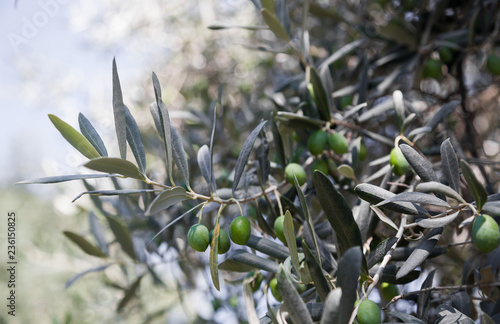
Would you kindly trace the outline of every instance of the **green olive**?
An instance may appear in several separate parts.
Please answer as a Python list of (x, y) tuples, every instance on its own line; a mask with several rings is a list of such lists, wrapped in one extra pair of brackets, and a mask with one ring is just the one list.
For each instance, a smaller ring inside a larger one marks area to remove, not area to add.
[(276, 219), (274, 223), (274, 231), (276, 235), (282, 242), (286, 244), (286, 239), (284, 233), (284, 215), (282, 215), (277, 218)]
[(409, 169), (409, 165), (400, 148), (396, 147), (391, 150), (390, 157), (390, 163), (393, 168), (394, 173), (399, 177), (405, 174)]
[(399, 291), (396, 285), (387, 283), (388, 282), (382, 282), (381, 285), (381, 294), (386, 301), (391, 301), (394, 297), (399, 295)]
[(242, 216), (238, 216), (231, 222), (230, 227), (230, 237), (233, 242), (240, 245), (245, 245), (249, 239), (251, 234), (251, 226), (250, 222), (246, 217)]
[[(227, 252), (230, 248), (230, 240), (228, 235), (226, 231), (222, 228), (220, 228), (219, 235), (218, 254), (223, 254)], [(212, 241), (213, 235), (213, 231), (214, 230), (210, 231), (209, 237), (210, 241)]]
[(307, 179), (306, 174), (304, 168), (299, 164), (295, 163), (291, 163), (286, 166), (285, 171), (285, 175), (286, 179), (290, 184), (294, 184), (294, 179), (293, 177), (294, 173), (296, 178), (300, 186), (301, 185), (305, 183)]
[(278, 287), (277, 284), (277, 280), (278, 279), (274, 278), (270, 281), (270, 286), (271, 292), (275, 299), (281, 302), (282, 301), (282, 297)]
[(209, 244), (209, 232), (206, 226), (201, 224), (195, 224), (189, 229), (187, 237), (189, 245), (195, 250), (200, 252), (204, 252), (207, 248)]
[(316, 156), (317, 155), (321, 154), (326, 147), (327, 143), (327, 138), (328, 136), (326, 132), (322, 130), (317, 130), (309, 137), (308, 144), (308, 148), (311, 154)]
[(313, 172), (317, 170), (322, 172), (323, 174), (328, 175), (329, 173), (329, 171), (328, 162), (324, 160), (320, 159), (316, 159), (313, 163), (312, 166), (312, 170)]
[(441, 78), (442, 74), (442, 64), (440, 61), (433, 59), (429, 59), (425, 64), (423, 68), (423, 74), (424, 78), (433, 78), (437, 80)]
[(500, 57), (494, 54), (492, 54), (488, 56), (486, 64), (488, 70), (492, 73), (496, 75), (500, 75)]
[(357, 314), (358, 324), (376, 324), (381, 323), (381, 310), (379, 306), (374, 302), (370, 300), (365, 300), (360, 303)]
[(500, 242), (500, 232), (499, 227), (496, 221), (490, 216), (485, 214), (481, 214), (474, 219), (472, 230), (472, 238), (473, 242), (477, 249), (484, 253), (487, 253), (492, 251), (499, 246)]
[(348, 144), (347, 140), (345, 136), (337, 132), (333, 133), (329, 134), (328, 141), (328, 143), (330, 147), (336, 154), (341, 155), (348, 152)]

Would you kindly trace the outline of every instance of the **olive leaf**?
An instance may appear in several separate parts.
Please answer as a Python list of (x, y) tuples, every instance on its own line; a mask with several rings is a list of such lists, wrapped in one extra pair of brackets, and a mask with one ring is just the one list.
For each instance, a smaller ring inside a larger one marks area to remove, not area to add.
[(73, 232), (69, 231), (64, 231), (63, 234), (74, 243), (82, 250), (89, 255), (104, 258), (108, 256), (98, 247), (88, 241), (88, 240), (81, 236)]
[(126, 122), (125, 111), (119, 77), (117, 72), (116, 59), (113, 57), (112, 72), (113, 96), (113, 107), (115, 126), (117, 137), (120, 154), (121, 159), (126, 159)]
[(278, 273), (280, 265), (277, 263), (265, 258), (256, 255), (252, 253), (246, 251), (242, 249), (238, 249), (231, 252), (227, 258), (236, 262), (240, 263), (256, 268), (274, 273)]
[(79, 113), (78, 118), (80, 130), (83, 136), (85, 136), (88, 140), (94, 147), (98, 151), (100, 156), (108, 156), (106, 148), (101, 138), (93, 126), (87, 118), (81, 113)]
[(460, 171), (456, 154), (452, 145), (449, 138), (442, 143), (440, 148), (441, 156), (441, 162), (443, 173), (449, 185), (454, 191), (458, 193), (460, 189)]
[(138, 166), (141, 173), (145, 174), (146, 170), (146, 161), (144, 147), (141, 133), (137, 124), (129, 109), (124, 104), (124, 110), (126, 125), (126, 138), (129, 144)]
[[(429, 305), (431, 294), (430, 290), (426, 292), (421, 292), (418, 297), (417, 306), (417, 316), (425, 321), (427, 321), (428, 317)], [(434, 269), (429, 273), (427, 277), (422, 284), (420, 289), (422, 290), (433, 286), (433, 281), (436, 270)]]
[(319, 113), (322, 120), (329, 121), (331, 117), (330, 106), (331, 108), (329, 97), (326, 92), (322, 82), (315, 68), (310, 68), (310, 80), (312, 84), (315, 97), (318, 108)]
[(280, 21), (278, 19), (271, 11), (266, 8), (262, 8), (264, 9), (261, 9), (261, 13), (264, 20), (269, 27), (272, 32), (279, 38), (287, 42), (291, 41), (290, 40), (288, 35), (285, 29), (282, 25)]
[(158, 195), (152, 202), (145, 213), (146, 216), (149, 216), (158, 213), (158, 212), (176, 204), (180, 202), (191, 198), (191, 196), (187, 193), (185, 189), (181, 187), (173, 187), (173, 188), (165, 190)]
[(468, 186), (471, 191), (474, 198), (476, 202), (478, 212), (480, 212), (488, 198), (487, 193), (483, 185), (478, 180), (469, 164), (465, 160), (461, 160), (460, 163), (463, 175)]
[(96, 171), (119, 174), (123, 176), (140, 180), (146, 180), (145, 174), (141, 173), (137, 166), (130, 162), (129, 161), (117, 158), (101, 157), (99, 158), (93, 159), (83, 165), (88, 168)]
[(121, 220), (113, 216), (105, 215), (111, 230), (117, 240), (121, 246), (124, 252), (126, 252), (132, 259), (137, 260), (137, 257), (134, 250), (134, 246), (130, 232), (127, 227), (123, 224)]
[(392, 202), (400, 201), (430, 205), (449, 208), (451, 207), (447, 202), (432, 195), (427, 194), (420, 192), (403, 192), (381, 202), (374, 206), (379, 207)]
[(290, 256), (288, 248), (271, 240), (253, 235), (252, 234), (246, 244), (247, 246), (260, 252), (275, 258), (283, 261)]
[(360, 246), (355, 246), (346, 251), (342, 257), (338, 265), (337, 278), (337, 284), (342, 290), (342, 294), (340, 302), (340, 307), (338, 323), (349, 323), (350, 316), (354, 309), (354, 304), (357, 298), (357, 294), (358, 278), (361, 274), (361, 269), (364, 258)]
[(80, 174), (76, 175), (67, 175), (55, 176), (45, 177), (20, 181), (15, 184), (45, 184), (58, 183), (62, 182), (78, 180), (87, 179), (97, 178), (116, 177), (116, 175), (106, 174)]
[(289, 275), (285, 270), (285, 268), (281, 264), (278, 272), (277, 277), (278, 289), (283, 297), (283, 301), (289, 313), (291, 319), (294, 323), (309, 324), (314, 324), (308, 310), (304, 302), (298, 293), (293, 284)]
[(431, 229), (428, 234), (424, 237), (417, 247), (408, 258), (404, 264), (400, 268), (396, 275), (396, 279), (402, 278), (412, 271), (426, 260), (433, 249), (439, 240), (439, 239), (444, 228), (440, 227)]
[(339, 320), (341, 310), (340, 306), (342, 298), (342, 288), (336, 288), (329, 293), (325, 302), (325, 306), (324, 307), (320, 324), (335, 324), (340, 323)]
[(234, 178), (232, 187), (233, 197), (237, 188), (244, 170), (250, 154), (256, 139), (259, 133), (267, 121), (263, 121), (262, 120), (250, 134), (244, 143), (240, 153), (238, 157), (234, 171)]
[(51, 121), (56, 128), (67, 141), (82, 154), (89, 159), (96, 158), (101, 156), (94, 146), (89, 142), (89, 140), (68, 124), (55, 115), (49, 114), (48, 116)]

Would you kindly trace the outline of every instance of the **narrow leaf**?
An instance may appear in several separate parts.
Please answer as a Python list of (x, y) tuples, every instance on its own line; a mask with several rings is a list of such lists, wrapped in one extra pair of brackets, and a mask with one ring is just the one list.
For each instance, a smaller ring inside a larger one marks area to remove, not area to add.
[(405, 276), (425, 261), (437, 243), (444, 228), (440, 227), (431, 229), (428, 234), (424, 237), (417, 247), (412, 253), (405, 263), (403, 264), (396, 275), (396, 280)]
[(91, 243), (83, 237), (73, 232), (69, 231), (64, 231), (63, 234), (74, 243), (82, 250), (89, 255), (97, 257), (104, 258), (106, 257), (106, 254), (98, 247)]
[(424, 324), (426, 323), (417, 318), (413, 316), (406, 313), (401, 312), (397, 311), (392, 311), (394, 312), (390, 312), (389, 315), (396, 317), (400, 319), (405, 323), (416, 324)]
[(437, 306), (438, 318), (434, 323), (437, 324), (458, 323), (459, 324), (474, 324), (475, 322), (470, 318), (453, 307), (445, 304)]
[[(389, 199), (395, 196), (396, 194), (384, 189), (374, 185), (367, 183), (363, 183), (356, 186), (354, 190), (355, 192), (360, 198), (373, 204), (376, 204), (386, 199)], [(384, 209), (386, 209), (397, 212), (412, 215), (428, 215), (427, 211), (421, 207), (412, 203), (406, 202), (392, 202), (394, 203), (389, 203), (383, 206)]]
[(202, 174), (202, 175), (209, 186), (211, 194), (212, 193), (216, 191), (216, 189), (215, 178), (213, 174), (213, 172), (211, 172), (211, 162), (210, 151), (207, 145), (203, 145), (199, 150), (197, 154), (197, 159), (200, 170)]
[(188, 188), (190, 187), (189, 182), (189, 168), (188, 163), (183, 146), (182, 140), (177, 131), (173, 125), (171, 125), (171, 135), (173, 155), (174, 160), (180, 172), (184, 182)]
[(20, 181), (15, 184), (47, 184), (64, 182), (69, 181), (86, 179), (99, 178), (113, 177), (116, 175), (100, 174), (80, 174), (76, 175), (69, 175), (53, 176), (34, 179)]
[(177, 203), (192, 198), (187, 193), (185, 189), (181, 187), (173, 187), (175, 188), (168, 189), (159, 194), (152, 202), (149, 206), (145, 214), (147, 216), (153, 215)]
[(224, 261), (218, 265), (219, 270), (235, 272), (238, 272), (247, 273), (255, 269), (257, 267), (252, 266), (242, 263), (236, 261), (228, 258)]
[[(355, 221), (350, 207), (342, 195), (336, 190), (334, 185), (325, 175), (320, 172), (314, 172), (313, 181), (320, 204), (328, 220), (336, 233), (339, 247), (339, 256), (341, 256), (350, 248), (356, 246), (362, 246), (361, 233)], [(363, 268), (366, 272), (366, 262), (363, 257)]]
[(259, 133), (267, 121), (261, 121), (257, 126), (250, 134), (244, 143), (240, 153), (238, 157), (234, 171), (234, 177), (232, 189), (233, 197), (239, 183), (247, 162), (251, 151), (257, 137)]
[(373, 206), (370, 206), (371, 209), (377, 216), (382, 222), (388, 225), (395, 230), (398, 231), (398, 228), (394, 222), (388, 217), (377, 207), (372, 205)]
[(147, 178), (140, 171), (137, 166), (130, 162), (129, 161), (117, 158), (102, 157), (100, 158), (93, 159), (83, 165), (90, 169), (102, 172), (113, 173), (119, 174), (123, 176), (140, 180), (144, 181)]
[(55, 115), (49, 114), (48, 116), (51, 121), (56, 128), (67, 141), (83, 155), (90, 159), (100, 157), (99, 153), (89, 141), (81, 134), (71, 126), (65, 122)]
[(126, 159), (126, 126), (125, 111), (119, 77), (117, 70), (116, 61), (114, 57), (113, 62), (112, 72), (113, 94), (113, 107), (115, 126), (117, 137), (120, 154), (121, 159)]
[(160, 123), (160, 135), (163, 140), (166, 154), (166, 160), (167, 169), (168, 177), (174, 185), (172, 176), (173, 172), (173, 159), (171, 133), (171, 125), (168, 110), (165, 104), (162, 99), (160, 83), (155, 73), (152, 73), (152, 78), (154, 89), (156, 101), (158, 119)]
[[(215, 180), (213, 160), (214, 150), (214, 143), (216, 131), (217, 119), (217, 105), (215, 101), (212, 101), (210, 107), (213, 107), (213, 111), (212, 130), (210, 138), (209, 163), (209, 175), (210, 177), (208, 182), (211, 196), (216, 192), (216, 184)], [(222, 88), (219, 88), (219, 97), (218, 101), (219, 105), (222, 105)]]
[(382, 261), (383, 257), (389, 252), (393, 245), (397, 242), (397, 238), (396, 237), (392, 237), (383, 241), (379, 244), (377, 246), (369, 255), (367, 258), (367, 263), (368, 269), (370, 269), (379, 262)]
[(440, 151), (441, 153), (441, 161), (443, 173), (449, 185), (455, 192), (459, 193), (460, 187), (460, 171), (456, 154), (452, 145), (448, 137), (441, 145)]
[(340, 305), (342, 297), (342, 288), (336, 288), (329, 293), (327, 298), (325, 302), (325, 307), (324, 307), (320, 324), (336, 324), (340, 323), (339, 320), (339, 314), (341, 310)]
[(137, 258), (134, 249), (132, 238), (129, 231), (125, 225), (119, 220), (115, 217), (105, 215), (111, 230), (125, 253), (129, 255), (132, 259), (137, 260)]
[(85, 136), (98, 152), (100, 156), (108, 156), (106, 148), (101, 138), (93, 126), (87, 118), (83, 114), (79, 113), (78, 117), (80, 130), (83, 136)]
[(218, 260), (218, 247), (219, 243), (220, 225), (220, 213), (218, 213), (213, 231), (212, 239), (210, 243), (210, 272), (213, 284), (216, 289), (220, 291), (219, 277)]
[(244, 285), (243, 283), (243, 297), (247, 314), (248, 322), (250, 324), (258, 324), (260, 323), (259, 318), (256, 311), (253, 298), (251, 289), (249, 283), (245, 283)]
[(102, 226), (94, 212), (90, 212), (89, 214), (89, 218), (90, 230), (97, 242), (102, 251), (106, 254), (108, 253), (108, 246), (106, 241), (104, 237), (104, 231)]
[(288, 310), (290, 318), (294, 323), (309, 324), (314, 324), (308, 310), (304, 302), (298, 293), (293, 284), (289, 276), (281, 264), (277, 277), (278, 287), (280, 291), (283, 298), (283, 302)]
[(129, 144), (141, 172), (141, 173), (145, 174), (146, 170), (146, 161), (144, 147), (141, 134), (137, 124), (134, 118), (127, 107), (124, 104), (124, 110), (126, 126), (126, 138)]
[(108, 268), (111, 264), (107, 264), (107, 265), (100, 266), (93, 268), (91, 268), (77, 274), (68, 280), (65, 284), (65, 289), (67, 289), (74, 284), (74, 283), (85, 275), (90, 273), (103, 271), (104, 270)]
[(463, 175), (472, 194), (476, 202), (478, 212), (480, 212), (483, 206), (487, 200), (487, 193), (483, 185), (478, 180), (469, 164), (465, 160), (461, 160), (460, 163)]
[(152, 189), (121, 189), (117, 190), (99, 190), (87, 191), (80, 194), (71, 201), (74, 202), (86, 194), (98, 196), (105, 196), (124, 195), (128, 195), (140, 193), (151, 192), (155, 192), (160, 190)]
[(450, 187), (443, 184), (439, 182), (432, 181), (430, 182), (426, 182), (420, 183), (416, 186), (415, 190), (421, 192), (430, 192), (439, 193), (454, 199), (458, 201), (458, 202), (465, 203), (465, 201), (462, 197), (462, 196), (458, 194), (458, 192), (454, 190)]
[(433, 170), (432, 165), (414, 149), (410, 146), (406, 144), (401, 144), (399, 146), (404, 156), (415, 172), (424, 182), (434, 181), (437, 182), (439, 181), (437, 176)]
[(134, 282), (127, 290), (124, 296), (120, 301), (117, 307), (117, 312), (121, 311), (128, 303), (136, 297), (136, 292), (140, 285), (140, 283), (144, 275), (140, 275)]
[(402, 92), (399, 90), (397, 90), (393, 92), (393, 99), (396, 116), (397, 126), (399, 127), (400, 133), (403, 133), (404, 129), (405, 111), (404, 105), (403, 96)]
[[(430, 291), (426, 291), (428, 292), (423, 292), (419, 294), (417, 304), (417, 316), (425, 321), (427, 321), (428, 318), (429, 304), (431, 293)], [(433, 281), (435, 273), (435, 269), (434, 268), (429, 274), (422, 284), (420, 290), (424, 289), (429, 288), (433, 286)]]
[(417, 221), (417, 223), (420, 227), (427, 228), (432, 228), (443, 227), (454, 221), (458, 216), (460, 212), (456, 212), (456, 213), (442, 217), (434, 218), (428, 218)]
[(297, 274), (300, 274), (300, 267), (298, 254), (296, 240), (293, 223), (293, 219), (289, 210), (285, 211), (285, 216), (283, 224), (284, 228), (284, 233), (288, 248), (293, 267)]
[(445, 118), (450, 114), (460, 105), (460, 101), (452, 101), (448, 103), (447, 103), (440, 108), (433, 116), (429, 122), (424, 126), (426, 126), (432, 129), (433, 129)]
[(323, 270), (318, 262), (316, 257), (314, 257), (306, 243), (303, 240), (303, 248), (305, 257), (305, 261), (308, 267), (310, 276), (314, 283), (315, 288), (318, 295), (323, 302), (326, 302), (327, 297), (331, 290), (331, 287), (328, 281), (323, 272)]
[(354, 309), (354, 304), (357, 298), (357, 293), (358, 279), (361, 273), (362, 262), (364, 258), (360, 247), (356, 246), (349, 249), (342, 257), (338, 265), (337, 278), (337, 284), (342, 290), (342, 295), (340, 303), (340, 310), (338, 323), (349, 323), (350, 316)]
[(259, 269), (275, 273), (279, 272), (279, 264), (270, 260), (256, 255), (252, 253), (246, 251), (242, 249), (237, 249), (230, 253), (228, 258), (237, 262)]
[(403, 192), (381, 202), (376, 205), (378, 207), (387, 204), (391, 202), (400, 201), (423, 204), (427, 205), (431, 205), (449, 208), (451, 207), (447, 202), (432, 195), (420, 192)]
[(290, 256), (288, 248), (271, 240), (260, 237), (253, 235), (251, 235), (249, 240), (247, 241), (246, 245), (251, 248), (256, 250), (264, 254), (268, 255), (277, 259), (283, 261)]
[(261, 9), (262, 16), (264, 20), (269, 27), (272, 32), (279, 38), (287, 42), (291, 41), (290, 40), (288, 35), (285, 29), (281, 24), (277, 17), (267, 9), (263, 8), (264, 9)]
[(312, 84), (316, 101), (321, 119), (326, 121), (330, 121), (331, 115), (330, 108), (331, 106), (328, 94), (326, 92), (322, 82), (315, 68), (310, 68), (310, 80)]

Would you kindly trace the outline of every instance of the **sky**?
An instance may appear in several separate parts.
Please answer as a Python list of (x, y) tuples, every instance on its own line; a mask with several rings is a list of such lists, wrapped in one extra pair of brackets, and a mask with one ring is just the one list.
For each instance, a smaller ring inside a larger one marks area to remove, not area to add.
[[(155, 53), (137, 58), (138, 54), (127, 47), (127, 41), (99, 47), (89, 42), (89, 33), (95, 33), (95, 28), (90, 29), (91, 19), (98, 18), (100, 1), (88, 1), (83, 4), (75, 0), (51, 0), (31, 1), (19, 0), (16, 7), (13, 1), (0, 1), (0, 107), (3, 116), (0, 120), (0, 145), (1, 149), (0, 170), (0, 188), (11, 188), (16, 181), (52, 175), (73, 173), (85, 161), (60, 135), (50, 122), (46, 114), (55, 114), (77, 128), (77, 116), (80, 111), (95, 123), (95, 127), (112, 136), (111, 69), (112, 60), (116, 55), (122, 88), (138, 82), (145, 73), (155, 68), (154, 63), (149, 60)], [(126, 22), (116, 22), (117, 30)], [(103, 23), (103, 29), (108, 32), (113, 31)], [(107, 105), (109, 110), (101, 109)], [(165, 50), (159, 47), (156, 51)]]

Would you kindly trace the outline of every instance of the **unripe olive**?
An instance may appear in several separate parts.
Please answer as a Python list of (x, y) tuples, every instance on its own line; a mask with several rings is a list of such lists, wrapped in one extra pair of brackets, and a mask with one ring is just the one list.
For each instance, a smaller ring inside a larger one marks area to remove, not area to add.
[(195, 250), (201, 252), (205, 251), (209, 244), (209, 232), (206, 226), (201, 224), (195, 224), (189, 229), (187, 237), (189, 245)]
[(401, 176), (405, 174), (409, 169), (409, 165), (400, 148), (396, 147), (391, 150), (390, 157), (390, 163), (393, 168), (394, 173), (398, 176)]
[[(230, 248), (230, 240), (228, 235), (226, 231), (222, 228), (220, 228), (219, 235), (218, 254), (223, 254), (227, 252)], [(210, 241), (212, 241), (213, 235), (213, 229), (210, 233), (209, 237)]]
[(330, 147), (336, 154), (341, 155), (348, 152), (348, 144), (347, 140), (345, 136), (337, 132), (333, 133), (329, 134), (328, 141), (328, 143)]
[(276, 235), (282, 242), (286, 244), (286, 239), (284, 233), (284, 215), (282, 215), (277, 218), (276, 219), (274, 223), (274, 231)]
[(240, 245), (245, 245), (249, 239), (251, 234), (251, 226), (250, 222), (246, 217), (242, 216), (238, 216), (231, 222), (230, 227), (230, 237), (233, 242)]
[(500, 243), (500, 232), (499, 227), (496, 221), (489, 215), (481, 214), (474, 219), (472, 230), (472, 238), (473, 242), (477, 249), (484, 253), (488, 253), (497, 248)]
[(308, 148), (311, 154), (313, 155), (317, 155), (321, 154), (326, 147), (327, 143), (327, 138), (328, 136), (326, 132), (322, 130), (317, 130), (309, 137), (308, 144)]
[(281, 302), (282, 301), (282, 297), (278, 287), (277, 284), (277, 280), (278, 279), (274, 278), (270, 281), (270, 286), (271, 292), (275, 299)]
[(329, 174), (329, 170), (328, 163), (327, 161), (320, 159), (316, 159), (312, 165), (312, 171), (318, 170), (322, 172), (323, 174), (327, 175)]
[(359, 306), (357, 314), (358, 324), (376, 324), (381, 323), (381, 311), (379, 306), (374, 302), (370, 300), (363, 300)]
[(381, 293), (383, 297), (386, 301), (391, 301), (394, 297), (399, 295), (399, 291), (396, 285), (387, 283), (388, 282), (382, 282), (381, 285)]
[(488, 56), (486, 64), (488, 70), (492, 73), (496, 75), (500, 75), (500, 57), (494, 54), (492, 54)]
[(300, 185), (301, 185), (305, 183), (307, 179), (306, 174), (304, 168), (299, 164), (295, 163), (291, 163), (286, 166), (285, 171), (285, 175), (286, 179), (289, 183), (294, 184), (294, 180), (293, 176), (295, 173), (295, 177), (296, 177), (299, 184)]
[(442, 74), (442, 65), (440, 61), (433, 59), (429, 59), (425, 64), (423, 68), (423, 76), (426, 78), (431, 77), (429, 78), (433, 78), (437, 80), (441, 78)]
[(252, 291), (252, 292), (256, 292), (260, 287), (261, 284), (263, 280), (263, 275), (259, 272), (252, 271), (248, 273), (246, 277), (247, 278), (255, 277), (253, 281), (251, 282), (250, 283), (250, 287)]

